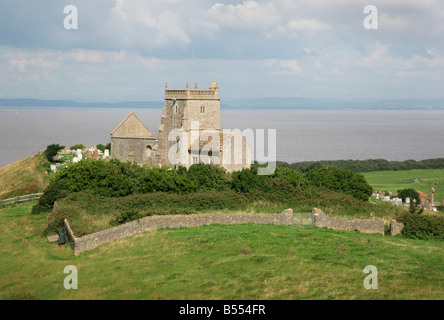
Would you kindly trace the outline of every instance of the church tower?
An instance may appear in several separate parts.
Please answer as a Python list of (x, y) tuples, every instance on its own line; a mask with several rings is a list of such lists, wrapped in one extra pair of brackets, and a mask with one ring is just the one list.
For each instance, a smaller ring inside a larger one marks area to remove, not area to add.
[(159, 144), (158, 163), (162, 166), (172, 166), (168, 159), (168, 152), (174, 144), (180, 145), (182, 142), (189, 146), (194, 141), (168, 141), (168, 135), (174, 129), (181, 129), (188, 133), (188, 137), (199, 137), (202, 130), (211, 130), (220, 131), (220, 108), (219, 89), (217, 83), (214, 78), (209, 89), (197, 89), (197, 82), (194, 89), (190, 89), (187, 81), (185, 89), (169, 89), (167, 82), (165, 88), (165, 102), (159, 130)]

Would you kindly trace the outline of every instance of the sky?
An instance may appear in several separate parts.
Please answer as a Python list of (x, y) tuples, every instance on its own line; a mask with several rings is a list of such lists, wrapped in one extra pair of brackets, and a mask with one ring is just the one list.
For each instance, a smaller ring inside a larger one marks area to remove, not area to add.
[[(269, 1), (263, 0), (232, 1), (210, 0), (38, 0), (0, 0), (0, 98), (26, 98), (74, 100), (80, 102), (163, 101), (166, 80), (170, 88), (184, 89), (187, 80), (192, 88), (197, 81), (199, 88), (208, 89), (214, 76), (219, 85), (221, 99), (241, 99), (271, 97), (307, 97), (322, 100), (376, 100), (444, 97), (444, 0), (374, 0), (370, 1), (350, 0), (312, 0), (308, 1), (282, 0)], [(364, 21), (371, 13), (363, 9), (372, 4), (377, 10), (377, 29), (366, 29)], [(66, 29), (65, 20), (72, 24), (72, 11), (63, 12), (68, 4), (77, 8), (77, 29)]]

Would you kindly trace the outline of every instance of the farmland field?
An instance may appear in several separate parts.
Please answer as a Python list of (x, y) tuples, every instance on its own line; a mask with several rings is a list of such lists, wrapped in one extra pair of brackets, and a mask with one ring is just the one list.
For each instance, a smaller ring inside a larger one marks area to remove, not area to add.
[[(379, 171), (362, 173), (370, 185), (376, 190), (389, 191), (396, 193), (399, 189), (403, 189), (413, 187), (414, 189), (430, 195), (430, 187), (434, 187), (435, 191), (435, 201), (441, 202), (444, 198), (444, 169), (416, 169), (418, 170), (395, 171)], [(439, 183), (436, 185), (432, 184), (435, 182)]]

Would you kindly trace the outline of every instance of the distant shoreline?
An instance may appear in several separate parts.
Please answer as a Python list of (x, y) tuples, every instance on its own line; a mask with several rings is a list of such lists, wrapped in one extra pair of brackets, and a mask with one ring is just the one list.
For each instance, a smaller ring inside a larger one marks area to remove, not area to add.
[[(221, 109), (228, 110), (343, 110), (418, 110), (423, 111), (440, 110), (444, 110), (444, 99), (410, 99), (370, 101), (323, 101), (307, 98), (296, 97), (294, 98), (278, 98), (237, 99), (239, 100), (221, 99)], [(164, 101), (132, 101), (110, 102), (80, 102), (68, 100), (44, 100), (28, 98), (24, 99), (8, 99), (0, 98), (0, 108), (86, 108), (102, 108), (149, 109), (163, 109)]]

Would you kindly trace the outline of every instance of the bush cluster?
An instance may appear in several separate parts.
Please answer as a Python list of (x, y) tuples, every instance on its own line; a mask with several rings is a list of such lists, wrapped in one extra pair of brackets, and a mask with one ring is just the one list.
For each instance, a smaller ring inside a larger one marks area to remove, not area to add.
[(413, 189), (409, 188), (405, 189), (399, 190), (396, 192), (398, 193), (398, 197), (402, 199), (403, 202), (405, 202), (406, 198), (409, 197), (412, 204), (413, 200), (416, 200), (416, 203), (419, 204), (421, 200), (420, 197), (419, 193)]
[(365, 180), (363, 176), (346, 169), (324, 168), (311, 171), (307, 174), (303, 174), (295, 170), (287, 168), (279, 168), (271, 175), (258, 175), (258, 165), (253, 165), (247, 169), (229, 174), (222, 167), (215, 165), (196, 164), (187, 169), (182, 166), (178, 169), (145, 167), (113, 159), (109, 162), (86, 159), (78, 163), (66, 167), (59, 171), (47, 192), (51, 193), (50, 199), (56, 198), (51, 188), (72, 192), (87, 191), (106, 197), (121, 197), (139, 193), (163, 192), (183, 194), (193, 193), (199, 191), (215, 191), (232, 190), (239, 193), (250, 193), (256, 190), (268, 194), (270, 198), (275, 199), (286, 197), (290, 194), (300, 194), (308, 198), (318, 195), (320, 189), (327, 189), (351, 195), (357, 199), (366, 201), (371, 194), (372, 189)]
[(45, 156), (49, 162), (55, 162), (54, 159), (54, 158), (60, 150), (66, 148), (63, 146), (58, 145), (60, 144), (51, 144), (50, 146), (49, 144), (44, 152)]
[(331, 190), (343, 193), (348, 194), (358, 199), (365, 201), (369, 198), (372, 193), (373, 189), (365, 179), (363, 175), (354, 172), (348, 169), (342, 168), (329, 167), (325, 168), (313, 169), (307, 173), (307, 177), (312, 184), (321, 187), (325, 187)]
[(57, 199), (63, 198), (65, 196), (68, 189), (67, 182), (64, 180), (60, 180), (52, 183), (46, 188), (38, 203), (32, 207), (31, 214), (38, 214), (52, 210), (54, 203)]
[(70, 147), (71, 150), (83, 149), (84, 147), (84, 145), (82, 144), (77, 144)]
[(401, 234), (408, 238), (428, 240), (444, 240), (444, 216), (433, 216), (422, 214), (405, 213), (400, 215), (395, 219), (404, 224)]

